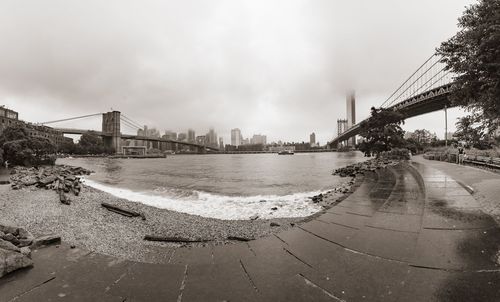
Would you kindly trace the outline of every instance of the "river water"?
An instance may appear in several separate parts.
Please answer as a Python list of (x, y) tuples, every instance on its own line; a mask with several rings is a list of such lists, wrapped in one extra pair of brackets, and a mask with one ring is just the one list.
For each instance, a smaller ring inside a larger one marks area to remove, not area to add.
[[(297, 217), (308, 216), (320, 210), (319, 206), (310, 202), (309, 197), (336, 187), (347, 180), (331, 175), (333, 169), (364, 160), (363, 154), (357, 152), (341, 153), (329, 152), (327, 153), (301, 153), (293, 155), (261, 154), (193, 155), (174, 155), (159, 159), (59, 158), (57, 163), (84, 167), (96, 172), (85, 179), (86, 184), (119, 197), (152, 206), (200, 216), (222, 219), (247, 219), (255, 214), (262, 218)], [(273, 211), (273, 206), (279, 209)]]

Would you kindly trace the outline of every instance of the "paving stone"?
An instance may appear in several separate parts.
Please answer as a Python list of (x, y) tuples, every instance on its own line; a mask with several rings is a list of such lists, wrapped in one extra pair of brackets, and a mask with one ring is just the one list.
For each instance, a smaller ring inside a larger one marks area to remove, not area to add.
[(495, 221), (490, 215), (486, 214), (481, 210), (477, 208), (461, 208), (442, 206), (426, 207), (422, 226), (426, 229), (455, 229), (459, 230), (476, 229), (488, 229), (496, 227), (497, 225)]
[(301, 228), (317, 236), (325, 239), (341, 246), (348, 246), (351, 239), (358, 233), (359, 229), (354, 228), (340, 225), (333, 224), (329, 224), (322, 222), (316, 221), (312, 221), (301, 226)]
[(258, 301), (258, 293), (253, 284), (247, 275), (241, 263), (237, 262), (227, 263), (221, 265), (214, 265), (210, 264), (206, 265), (192, 265), (188, 266), (186, 281), (182, 296), (182, 301)]
[(212, 247), (182, 247), (176, 249), (173, 254), (171, 258), (170, 263), (175, 264), (209, 264), (213, 263), (212, 252)]
[(456, 272), (421, 268), (411, 267), (410, 276), (407, 281), (402, 292), (399, 297), (399, 301), (418, 301), (441, 302), (458, 302), (481, 301), (497, 301), (500, 296), (500, 272)]
[(60, 247), (52, 246), (34, 250), (32, 252), (32, 258), (35, 264), (32, 268), (20, 270), (7, 275), (0, 279), (0, 297), (8, 301), (15, 297), (23, 294), (34, 288), (52, 280), (61, 271), (75, 264), (82, 257), (90, 253), (77, 248), (73, 249), (66, 245), (61, 245)]
[(495, 261), (500, 243), (500, 228), (495, 229), (473, 230), (445, 230), (423, 229), (419, 236), (414, 257), (411, 263), (416, 266), (433, 268), (463, 270), (481, 270), (498, 269), (498, 265)]
[(392, 230), (406, 232), (411, 232), (418, 233), (422, 226), (422, 216), (418, 215), (398, 214), (382, 212), (376, 212), (364, 225), (369, 226), (376, 228)]
[(213, 260), (214, 264), (233, 263), (238, 263), (242, 259), (253, 258), (255, 256), (250, 249), (248, 243), (244, 242), (245, 243), (240, 243), (220, 245), (213, 247)]
[(181, 285), (184, 278), (184, 273), (186, 269), (185, 265), (136, 263), (128, 268), (120, 278), (112, 284), (106, 294), (128, 299), (126, 301), (176, 301), (180, 292)]
[(388, 259), (406, 262), (410, 261), (413, 257), (418, 237), (418, 233), (413, 233), (388, 230), (370, 227), (367, 226), (357, 232), (357, 234), (348, 242), (346, 246), (351, 249), (372, 255)]
[(399, 262), (391, 261), (354, 252), (348, 250), (344, 250), (330, 259), (329, 264), (328, 271), (324, 270), (319, 273), (316, 271), (309, 271), (304, 274), (308, 279), (314, 282), (335, 296), (340, 300), (345, 301), (398, 301), (398, 295), (403, 291), (403, 287), (408, 276), (409, 268), (407, 265)]
[(347, 213), (343, 214), (338, 214), (326, 213), (320, 216), (319, 216), (317, 220), (320, 220), (325, 222), (337, 224), (342, 226), (346, 226), (352, 228), (356, 228), (358, 229), (364, 227), (366, 222), (371, 219), (370, 217), (355, 215)]
[(73, 265), (67, 267), (54, 275), (55, 277), (53, 280), (33, 289), (18, 299), (18, 301), (123, 301), (123, 298), (109, 295), (107, 291), (120, 277), (126, 273), (128, 267), (134, 263), (127, 261), (121, 261), (111, 257), (97, 254), (91, 254), (81, 258)]

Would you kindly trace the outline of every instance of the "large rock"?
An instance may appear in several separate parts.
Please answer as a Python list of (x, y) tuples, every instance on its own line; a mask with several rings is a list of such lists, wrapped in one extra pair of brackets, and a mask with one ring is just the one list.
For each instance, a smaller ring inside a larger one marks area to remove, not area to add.
[(8, 250), (18, 252), (20, 252), (20, 249), (12, 243), (8, 241), (1, 239), (0, 240), (0, 249)]
[(33, 265), (32, 260), (28, 256), (21, 254), (23, 253), (2, 249), (0, 247), (0, 277), (1, 277), (9, 273), (22, 268), (28, 267)]
[(60, 244), (61, 240), (61, 237), (57, 235), (44, 235), (46, 236), (41, 236), (34, 239), (32, 244), (31, 247), (32, 249), (47, 245), (56, 244)]

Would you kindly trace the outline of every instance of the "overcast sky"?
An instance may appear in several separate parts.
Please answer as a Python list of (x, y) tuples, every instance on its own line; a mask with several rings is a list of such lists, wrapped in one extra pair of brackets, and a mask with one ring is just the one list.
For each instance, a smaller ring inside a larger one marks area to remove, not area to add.
[[(345, 92), (353, 88), (356, 92), (358, 120), (367, 117), (370, 107), (379, 105), (444, 41), (457, 31), (457, 20), (466, 6), (474, 2), (465, 0), (341, 0), (282, 0), (143, 1), (0, 0), (0, 103), (19, 112), (23, 120), (37, 122), (108, 111), (112, 108), (142, 124), (157, 128), (162, 132), (167, 129), (180, 132), (194, 127), (197, 135), (204, 134), (211, 125), (229, 143), (231, 128), (240, 128), (245, 138), (258, 133), (267, 134), (269, 140), (307, 141), (311, 132), (316, 132), (317, 140), (323, 143), (336, 134), (336, 119), (346, 117)], [(426, 128), (443, 137), (444, 119), (443, 111), (408, 120), (404, 129)], [(100, 128), (100, 117), (54, 125), (54, 126)], [(449, 110), (450, 130), (454, 129), (454, 119), (462, 113), (456, 110)]]

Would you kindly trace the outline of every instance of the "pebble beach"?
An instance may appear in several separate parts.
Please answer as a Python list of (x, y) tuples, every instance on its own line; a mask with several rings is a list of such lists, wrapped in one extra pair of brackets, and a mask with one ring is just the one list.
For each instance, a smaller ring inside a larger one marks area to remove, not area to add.
[[(156, 262), (155, 258), (150, 255), (160, 247), (181, 247), (186, 243), (156, 242), (143, 240), (145, 235), (179, 237), (203, 241), (202, 243), (189, 243), (189, 245), (217, 245), (234, 243), (233, 237), (251, 240), (257, 238), (274, 234), (296, 226), (314, 216), (304, 217), (248, 220), (223, 220), (191, 215), (154, 207), (118, 198), (112, 195), (84, 185), (79, 196), (71, 196), (71, 204), (67, 205), (60, 202), (57, 194), (52, 190), (33, 187), (25, 187), (15, 191), (5, 185), (0, 187), (0, 195), (1, 223), (24, 227), (36, 236), (51, 234), (60, 235), (64, 243), (88, 250), (128, 260), (144, 262)], [(345, 195), (353, 181), (349, 181), (343, 186), (342, 190), (325, 192), (321, 202), (324, 208), (334, 205), (336, 201)], [(110, 211), (100, 205), (104, 202), (142, 213), (144, 217), (126, 217)]]

